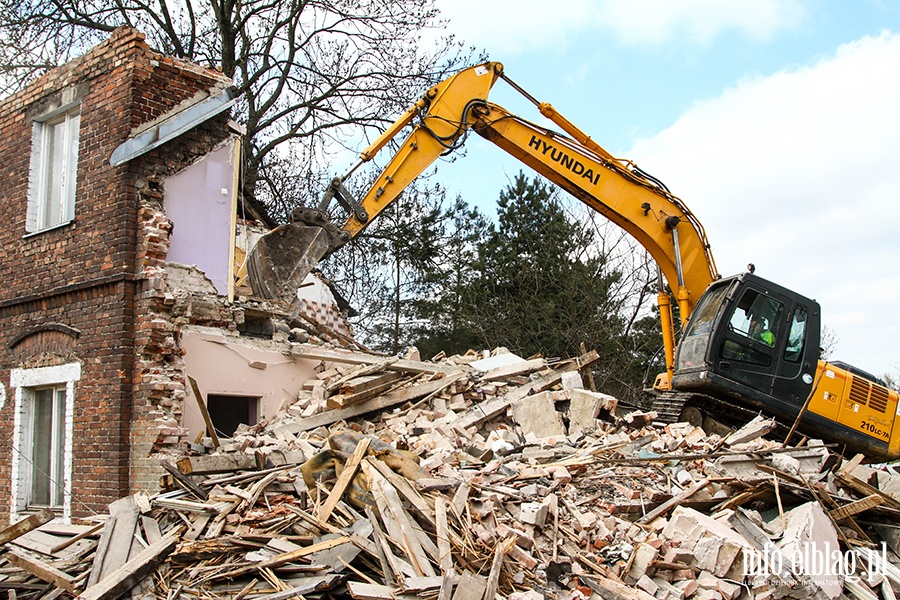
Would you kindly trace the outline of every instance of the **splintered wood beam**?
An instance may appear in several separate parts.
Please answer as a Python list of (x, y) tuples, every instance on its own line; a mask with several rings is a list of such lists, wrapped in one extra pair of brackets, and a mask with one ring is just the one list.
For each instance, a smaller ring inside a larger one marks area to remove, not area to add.
[(885, 505), (894, 509), (900, 509), (900, 501), (886, 493), (870, 485), (848, 472), (842, 471), (838, 471), (835, 475), (839, 483), (845, 487), (849, 488), (863, 496), (877, 495), (881, 497)]
[(694, 494), (710, 483), (708, 479), (702, 479), (687, 489), (660, 505), (640, 519), (636, 522), (643, 524), (649, 523), (658, 517), (666, 513), (671, 509), (689, 498)]
[(207, 408), (206, 402), (201, 393), (198, 385), (196, 381), (192, 376), (188, 376), (187, 378), (195, 399), (208, 432), (211, 438), (214, 448), (218, 448), (221, 444), (220, 443), (214, 426)]
[(830, 511), (831, 517), (836, 521), (855, 515), (880, 505), (884, 503), (884, 499), (877, 494), (873, 494), (859, 500), (854, 501)]
[(354, 600), (394, 600), (397, 592), (397, 588), (386, 585), (365, 583), (352, 581), (347, 581), (347, 589), (349, 593)]
[(342, 376), (326, 384), (325, 388), (327, 394), (339, 389), (347, 383), (356, 378), (383, 371), (390, 365), (398, 361), (399, 357), (389, 357), (375, 361), (371, 364), (362, 364), (357, 366)]
[(44, 508), (39, 512), (31, 515), (0, 531), (0, 545), (5, 544), (31, 531), (52, 520), (55, 516), (53, 512), (50, 508)]
[[(385, 359), (385, 357), (376, 355), (354, 352), (335, 350), (309, 345), (299, 345), (292, 348), (291, 353), (297, 357), (309, 359), (350, 364), (369, 364)], [(400, 359), (392, 362), (385, 369), (411, 373), (436, 373), (441, 372), (445, 373), (460, 372), (458, 367), (425, 362)]]
[(44, 581), (73, 594), (77, 593), (78, 586), (76, 579), (68, 575), (64, 572), (46, 563), (26, 555), (15, 550), (12, 550), (5, 555), (8, 562), (22, 569)]
[(320, 551), (329, 549), (352, 541), (350, 537), (345, 536), (335, 538), (288, 552), (280, 554), (260, 562), (247, 565), (228, 571), (221, 572), (213, 574), (197, 582), (196, 585), (219, 579), (229, 579), (262, 569), (279, 567), (303, 557)]
[(77, 599), (81, 600), (113, 600), (123, 594), (159, 565), (165, 557), (173, 551), (184, 528), (178, 527), (140, 552), (132, 559), (107, 575), (102, 580), (86, 589)]
[(516, 537), (509, 537), (497, 543), (495, 549), (491, 569), (487, 578), (487, 588), (484, 597), (487, 599), (493, 599), (497, 592), (499, 585), (499, 578), (503, 563), (503, 558), (508, 551), (515, 545)]
[(435, 506), (435, 519), (438, 554), (438, 561), (442, 577), (442, 581), (437, 600), (450, 600), (455, 572), (452, 554), (452, 548), (449, 536), (449, 529), (445, 499), (442, 494), (436, 494), (434, 498)]
[[(417, 532), (419, 529), (414, 523), (403, 507), (398, 494), (391, 484), (368, 462), (363, 462), (363, 468), (370, 485), (370, 490), (390, 535), (398, 546), (406, 550), (407, 557), (415, 570), (416, 576), (434, 577), (436, 574), (422, 544), (424, 540), (420, 538)], [(434, 554), (437, 554), (437, 548), (433, 547)]]
[(435, 524), (434, 517), (434, 512), (428, 503), (413, 487), (409, 479), (394, 472), (384, 461), (378, 460), (369, 462), (374, 467), (392, 484), (399, 494), (415, 508), (426, 519), (433, 525)]
[(454, 372), (439, 379), (399, 389), (370, 400), (361, 402), (342, 409), (331, 410), (318, 414), (295, 423), (290, 423), (276, 429), (276, 431), (286, 431), (292, 433), (297, 433), (310, 430), (374, 411), (382, 410), (401, 403), (417, 399), (438, 392), (464, 376), (463, 372)]
[(353, 453), (347, 461), (342, 472), (336, 481), (328, 497), (325, 502), (321, 507), (319, 515), (319, 522), (323, 523), (327, 522), (332, 512), (348, 486), (357, 472), (360, 462), (367, 452), (370, 442), (370, 438), (365, 437), (361, 439)]
[(161, 460), (160, 463), (163, 468), (172, 475), (172, 476), (179, 485), (191, 493), (199, 499), (203, 501), (208, 500), (208, 493), (187, 476), (180, 471), (167, 460)]

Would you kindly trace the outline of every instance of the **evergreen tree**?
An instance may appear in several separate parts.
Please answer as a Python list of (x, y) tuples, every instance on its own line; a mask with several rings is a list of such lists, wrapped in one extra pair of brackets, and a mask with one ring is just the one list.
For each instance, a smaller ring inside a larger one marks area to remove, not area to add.
[(481, 339), (473, 325), (469, 309), (471, 305), (468, 296), (472, 290), (471, 283), (476, 276), (477, 249), (488, 229), (488, 221), (477, 209), (467, 204), (458, 196), (454, 203), (444, 211), (436, 229), (438, 236), (435, 240), (438, 259), (424, 275), (429, 293), (413, 300), (411, 309), (416, 318), (416, 324), (413, 329), (416, 345), (424, 356), (433, 356), (442, 351), (448, 354), (465, 353), (468, 349), (480, 347)]
[(622, 329), (622, 320), (609, 296), (609, 289), (621, 276), (595, 248), (593, 230), (568, 218), (559, 201), (555, 190), (538, 178), (528, 180), (521, 172), (501, 194), (498, 203), (498, 224), (490, 229), (485, 240), (479, 247), (479, 276), (468, 296), (472, 319), (487, 347), (505, 346), (523, 355), (570, 356), (579, 354), (581, 342), (602, 352)]

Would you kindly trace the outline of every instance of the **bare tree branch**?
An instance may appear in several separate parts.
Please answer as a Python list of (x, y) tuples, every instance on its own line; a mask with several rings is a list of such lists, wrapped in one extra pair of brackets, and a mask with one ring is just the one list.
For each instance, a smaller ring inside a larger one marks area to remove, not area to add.
[(329, 158), (384, 126), (436, 81), (475, 59), (451, 37), (438, 35), (443, 25), (433, 0), (175, 0), (0, 0), (0, 91), (14, 91), (50, 67), (65, 62), (102, 40), (116, 27), (127, 24), (144, 32), (150, 45), (162, 52), (219, 68), (232, 79), (242, 98), (236, 118), (245, 124), (250, 142), (244, 168), (243, 191), (269, 204), (280, 217), (291, 202), (275, 187), (299, 165), (321, 173), (330, 169)]

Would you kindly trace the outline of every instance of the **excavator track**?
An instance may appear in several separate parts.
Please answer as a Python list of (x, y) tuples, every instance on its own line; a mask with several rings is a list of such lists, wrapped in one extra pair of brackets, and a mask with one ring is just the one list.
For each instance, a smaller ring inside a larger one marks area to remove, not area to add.
[(657, 422), (667, 424), (675, 423), (680, 421), (682, 412), (686, 404), (697, 396), (696, 394), (667, 391), (659, 394), (654, 400), (651, 405), (651, 410), (657, 413)]
[[(733, 403), (703, 394), (684, 392), (667, 391), (659, 394), (651, 404), (651, 410), (656, 412), (658, 416), (655, 422), (662, 424), (667, 424), (686, 421), (697, 426), (701, 426), (709, 432), (715, 431), (721, 434), (739, 427), (756, 417), (759, 413), (739, 406)], [(783, 435), (788, 431), (782, 422), (776, 431)]]

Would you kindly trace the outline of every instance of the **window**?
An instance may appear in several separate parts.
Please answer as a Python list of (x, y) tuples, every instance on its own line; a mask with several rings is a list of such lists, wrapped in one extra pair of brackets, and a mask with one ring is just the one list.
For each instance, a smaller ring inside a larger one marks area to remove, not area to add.
[(775, 346), (778, 337), (784, 306), (781, 302), (748, 288), (743, 294), (729, 320), (729, 332), (734, 335), (723, 344), (721, 354), (722, 358), (729, 359), (766, 367), (772, 364), (771, 348)]
[(730, 320), (730, 326), (732, 331), (750, 339), (770, 347), (774, 346), (781, 321), (783, 306), (781, 302), (765, 296), (749, 288), (743, 295)]
[(210, 417), (218, 435), (226, 437), (232, 437), (240, 424), (254, 425), (258, 422), (259, 406), (259, 397), (218, 395), (210, 394), (207, 397), (207, 405)]
[(15, 407), (12, 464), (13, 519), (33, 509), (47, 507), (58, 509), (67, 520), (70, 513), (74, 383), (80, 378), (80, 363), (71, 363), (66, 365), (28, 369), (12, 369), (10, 377), (12, 386), (15, 390)]
[(794, 311), (785, 352), (785, 360), (792, 362), (799, 362), (802, 356), (804, 345), (806, 329), (807, 313), (806, 308), (797, 306)]
[(56, 386), (31, 390), (31, 453), (30, 476), (31, 482), (28, 506), (44, 506), (59, 507), (63, 505), (65, 421), (66, 391), (64, 387)]
[(75, 193), (80, 121), (80, 112), (77, 107), (61, 114), (53, 113), (49, 117), (36, 120), (33, 125), (31, 160), (29, 182), (29, 197), (26, 230), (30, 233), (38, 232), (71, 222), (74, 218)]

